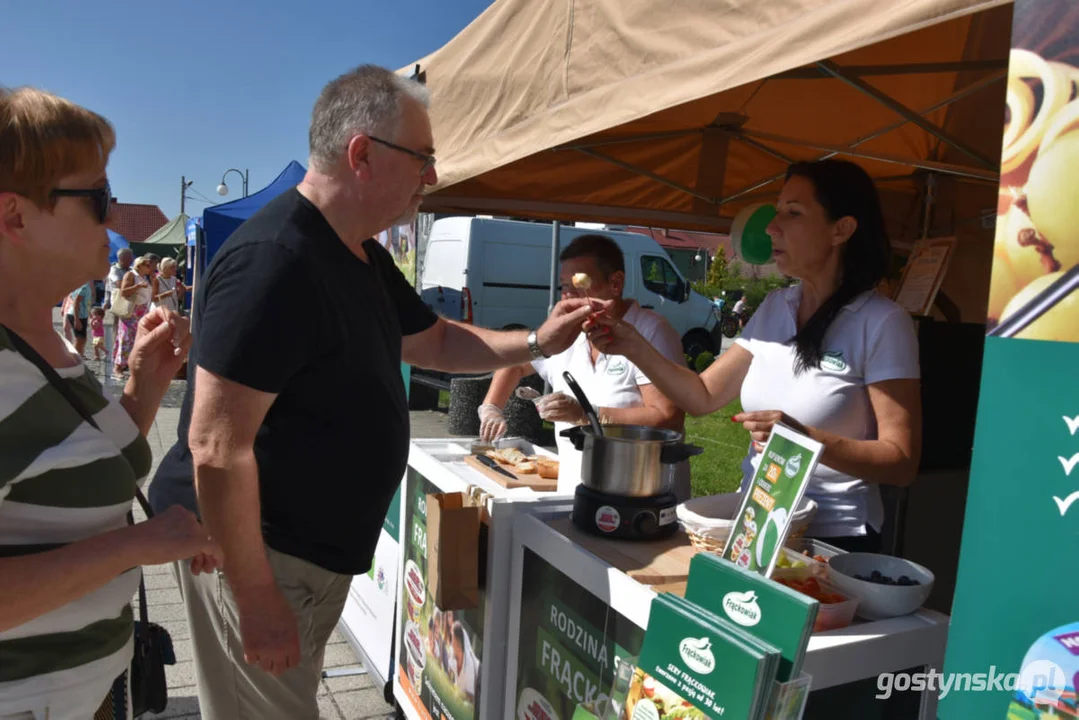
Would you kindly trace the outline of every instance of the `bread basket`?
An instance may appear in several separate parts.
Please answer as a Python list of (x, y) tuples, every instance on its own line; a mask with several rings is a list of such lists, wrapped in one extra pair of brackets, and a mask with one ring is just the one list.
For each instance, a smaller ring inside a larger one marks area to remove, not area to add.
[[(694, 498), (678, 506), (677, 517), (695, 549), (719, 554), (723, 551), (735, 522), (735, 516), (741, 506), (743, 494), (737, 492)], [(817, 504), (807, 497), (803, 497), (793, 515), (788, 539), (803, 536), (817, 511)]]

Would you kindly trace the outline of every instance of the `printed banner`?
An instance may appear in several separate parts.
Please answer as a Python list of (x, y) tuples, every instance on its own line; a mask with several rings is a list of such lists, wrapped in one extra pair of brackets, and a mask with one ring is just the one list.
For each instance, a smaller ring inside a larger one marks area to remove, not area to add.
[(480, 691), (483, 624), (486, 596), (481, 589), (478, 608), (462, 611), (444, 611), (435, 606), (427, 587), (427, 521), (426, 494), (441, 492), (438, 488), (410, 466), (404, 487), (405, 521), (402, 545), (405, 563), (400, 596), (400, 610), (403, 614), (402, 636), (398, 638), (398, 677), (416, 713), (421, 717), (442, 720), (470, 720), (477, 716), (476, 707)]
[(977, 426), (958, 577), (945, 669), (961, 678), (977, 673), (999, 673), (1011, 679), (979, 691), (952, 691), (941, 702), (939, 716), (945, 720), (976, 718), (1026, 719), (1077, 716), (1079, 585), (1075, 556), (1079, 541), (1079, 290), (1079, 185), (1079, 100), (1074, 93), (1079, 73), (1079, 3), (1074, 0), (1016, 0), (1008, 83), (1008, 122), (1004, 130), (999, 202), (989, 306), (989, 336), (985, 348)]
[(578, 705), (593, 707), (610, 693), (616, 670), (622, 662), (634, 663), (643, 642), (644, 631), (622, 616), (532, 551), (526, 548), (524, 554), (519, 647), (517, 662), (517, 720), (567, 720), (574, 717)]

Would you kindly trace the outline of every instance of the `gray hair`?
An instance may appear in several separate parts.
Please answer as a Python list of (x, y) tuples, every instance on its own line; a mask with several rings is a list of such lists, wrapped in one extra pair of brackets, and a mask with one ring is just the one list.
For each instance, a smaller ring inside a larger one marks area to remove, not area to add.
[(340, 158), (350, 137), (358, 133), (387, 136), (390, 141), (395, 136), (402, 109), (402, 102), (407, 96), (425, 107), (429, 106), (429, 94), (426, 88), (416, 81), (400, 76), (389, 70), (375, 65), (363, 65), (329, 82), (322, 91), (314, 106), (309, 134), (310, 160), (315, 169), (325, 171)]
[(134, 258), (134, 252), (129, 248), (121, 248), (117, 254), (118, 259), (122, 257), (129, 257)]

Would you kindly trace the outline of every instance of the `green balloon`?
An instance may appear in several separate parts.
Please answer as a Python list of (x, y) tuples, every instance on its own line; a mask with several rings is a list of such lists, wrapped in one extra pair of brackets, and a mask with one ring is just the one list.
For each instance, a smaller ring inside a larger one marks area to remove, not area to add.
[(746, 222), (739, 240), (739, 252), (746, 263), (754, 265), (765, 265), (772, 261), (772, 244), (770, 236), (766, 232), (767, 227), (777, 213), (776, 208), (769, 204), (756, 208)]

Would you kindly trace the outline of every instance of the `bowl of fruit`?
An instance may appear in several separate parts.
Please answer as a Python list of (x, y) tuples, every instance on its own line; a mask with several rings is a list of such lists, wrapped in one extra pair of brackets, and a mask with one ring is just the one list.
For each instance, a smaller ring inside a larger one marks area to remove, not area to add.
[(923, 566), (904, 559), (882, 554), (862, 553), (846, 553), (830, 558), (828, 565), (828, 579), (841, 591), (860, 598), (857, 614), (866, 620), (878, 620), (910, 614), (922, 607), (930, 593), (935, 579), (933, 573)]

